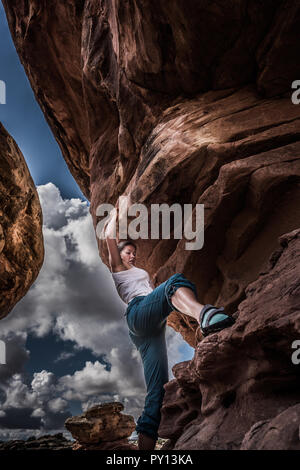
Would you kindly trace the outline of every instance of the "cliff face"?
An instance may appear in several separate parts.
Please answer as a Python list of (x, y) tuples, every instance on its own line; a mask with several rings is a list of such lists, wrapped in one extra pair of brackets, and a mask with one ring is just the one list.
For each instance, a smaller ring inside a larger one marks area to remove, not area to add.
[[(194, 360), (167, 386), (166, 410), (183, 383), (189, 384), (197, 399), (196, 411), (186, 417), (184, 409), (189, 408), (190, 396), (178, 412), (188, 429), (191, 419), (201, 415), (196, 434), (200, 436), (209, 420), (208, 414), (212, 409), (214, 428), (223, 421), (227, 424), (214, 443), (207, 436), (193, 441), (193, 445), (222, 445), (239, 447), (244, 432), (262, 416), (274, 418), (284, 407), (294, 405), (292, 379), (285, 382), (284, 374), (279, 373), (278, 383), (287, 383), (286, 402), (277, 406), (276, 401), (261, 414), (256, 408), (229, 445), (225, 438), (225, 428), (234, 422), (225, 421), (223, 408), (211, 404), (206, 394), (213, 394), (211, 386), (216, 381), (217, 395), (224, 398), (226, 411), (234, 402), (237, 417), (251, 408), (233, 397), (248, 397), (253, 404), (250, 367), (233, 367), (240, 345), (254, 368), (259, 364), (259, 377), (266, 377), (275, 364), (263, 367), (271, 348), (281, 369), (292, 366), (287, 357), (290, 353), (290, 345), (299, 329), (299, 321), (289, 328), (283, 326), (290, 294), (285, 292), (286, 302), (276, 311), (271, 301), (264, 307), (256, 307), (256, 298), (249, 294), (255, 283), (262, 282), (260, 272), (270, 273), (269, 258), (280, 249), (279, 238), (299, 228), (300, 107), (291, 102), (291, 83), (300, 77), (300, 68), (297, 53), (300, 5), (288, 0), (226, 2), (226, 9), (219, 2), (186, 0), (156, 1), (154, 9), (152, 1), (93, 0), (61, 2), (54, 0), (50, 9), (45, 0), (3, 0), (13, 39), (35, 94), (59, 144), (70, 170), (89, 199), (95, 228), (97, 223), (96, 208), (101, 202), (116, 204), (119, 196), (126, 195), (130, 203), (140, 202), (148, 206), (154, 203), (205, 204), (205, 240), (202, 250), (186, 251), (185, 240), (137, 240), (139, 262), (154, 276), (157, 285), (175, 272), (182, 272), (196, 283), (201, 302), (222, 305), (239, 319), (234, 327), (195, 344), (195, 321), (173, 312), (167, 321), (192, 345), (197, 347)], [(275, 281), (268, 287), (271, 298), (275, 298), (284, 286), (284, 276), (275, 268)], [(228, 370), (229, 364), (234, 370), (231, 389), (220, 378)], [(185, 446), (183, 423), (172, 443)], [(170, 431), (166, 412), (161, 427), (164, 438)], [(107, 263), (107, 252), (103, 242), (98, 241), (101, 258)], [(284, 328), (285, 340), (277, 343), (276, 332)], [(210, 367), (205, 361), (212, 355), (218, 367)], [(251, 310), (251, 327), (246, 327), (246, 317)], [(294, 316), (299, 306), (296, 301), (289, 315)], [(269, 345), (260, 344), (262, 334)], [(299, 272), (293, 271), (298, 284)]]
[(19, 300), (24, 296), (36, 278), (42, 265), (44, 256), (44, 249), (42, 231), (42, 213), (37, 192), (23, 156), (15, 142), (0, 123), (0, 166), (1, 170), (0, 179), (0, 319), (5, 317)]
[(299, 338), (300, 318), (300, 287), (299, 283), (300, 249), (300, 229), (280, 237), (280, 247), (270, 258), (268, 267), (246, 289), (246, 298), (239, 306), (234, 327), (209, 336), (198, 344), (192, 361), (175, 365), (173, 369), (175, 378), (165, 386), (166, 393), (162, 410), (162, 418), (159, 435), (171, 439), (168, 448), (184, 449), (300, 449), (299, 429), (300, 415), (299, 392), (300, 379), (299, 366), (292, 361), (292, 341)]

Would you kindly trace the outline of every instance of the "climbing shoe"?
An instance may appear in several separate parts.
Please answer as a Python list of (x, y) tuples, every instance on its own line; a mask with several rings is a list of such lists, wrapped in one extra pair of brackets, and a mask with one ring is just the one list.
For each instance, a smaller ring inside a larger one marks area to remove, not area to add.
[(220, 331), (225, 328), (232, 326), (236, 321), (230, 316), (226, 314), (223, 307), (219, 308), (212, 306), (214, 305), (206, 304), (202, 309), (199, 316), (199, 321), (200, 329), (204, 337), (205, 336)]

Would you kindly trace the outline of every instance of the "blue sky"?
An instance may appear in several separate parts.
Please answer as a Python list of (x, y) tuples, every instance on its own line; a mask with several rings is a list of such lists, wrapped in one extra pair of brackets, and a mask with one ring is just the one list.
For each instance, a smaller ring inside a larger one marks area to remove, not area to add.
[[(69, 171), (59, 148), (37, 103), (17, 54), (9, 32), (3, 7), (0, 1), (0, 79), (6, 83), (6, 105), (0, 105), (0, 121), (15, 140), (24, 156), (38, 191), (43, 212), (44, 223), (43, 230), (45, 250), (45, 261), (37, 279), (26, 295), (0, 324), (0, 339), (5, 339), (7, 347), (7, 365), (0, 365), (0, 440), (20, 438), (47, 433), (62, 432), (65, 417), (79, 413), (96, 403), (107, 401), (123, 401), (126, 412), (137, 418), (142, 410), (145, 394), (144, 380), (141, 362), (128, 337), (128, 330), (124, 320), (125, 305), (117, 295), (109, 271), (100, 259), (89, 210), (89, 205)], [(193, 351), (173, 329), (167, 328), (170, 379), (172, 376), (171, 368), (175, 363), (193, 358)]]
[(44, 184), (50, 181), (60, 188), (62, 197), (77, 197), (86, 200), (76, 182), (69, 171), (60, 151), (59, 147), (50, 130), (42, 112), (36, 101), (23, 67), (18, 57), (11, 37), (2, 3), (0, 1), (0, 79), (6, 83), (6, 105), (0, 105), (0, 120), (6, 129), (15, 139), (25, 158), (31, 174), (36, 185)]

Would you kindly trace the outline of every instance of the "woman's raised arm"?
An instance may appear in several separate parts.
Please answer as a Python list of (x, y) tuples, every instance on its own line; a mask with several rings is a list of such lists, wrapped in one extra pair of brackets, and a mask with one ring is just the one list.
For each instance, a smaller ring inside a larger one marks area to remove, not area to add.
[(105, 237), (108, 249), (109, 255), (109, 261), (110, 267), (112, 272), (117, 272), (125, 269), (117, 246), (117, 242), (115, 237), (116, 235), (116, 221), (117, 213), (114, 208), (113, 214), (111, 219), (108, 223), (105, 228)]

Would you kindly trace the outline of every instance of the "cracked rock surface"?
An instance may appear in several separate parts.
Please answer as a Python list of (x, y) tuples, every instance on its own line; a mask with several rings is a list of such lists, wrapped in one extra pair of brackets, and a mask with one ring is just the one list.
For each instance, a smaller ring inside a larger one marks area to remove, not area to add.
[(71, 432), (72, 436), (76, 441), (73, 447), (74, 450), (82, 449), (91, 450), (123, 450), (136, 449), (133, 445), (129, 443), (128, 438), (135, 429), (135, 423), (132, 416), (122, 414), (121, 412), (124, 408), (123, 403), (116, 402), (94, 405), (80, 416), (74, 416), (67, 419), (65, 423), (66, 429)]
[(246, 299), (239, 305), (234, 326), (209, 336), (199, 342), (193, 360), (175, 365), (173, 369), (175, 379), (166, 384), (159, 435), (172, 440), (163, 448), (189, 449), (299, 449), (299, 397), (300, 367), (292, 362), (292, 342), (300, 336), (300, 286), (300, 229), (280, 237), (280, 249), (271, 255), (268, 268), (246, 289)]
[(18, 301), (24, 296), (35, 280), (43, 263), (44, 255), (44, 249), (42, 231), (42, 213), (37, 192), (33, 181), (24, 158), (14, 139), (9, 135), (0, 122), (0, 247), (0, 319), (5, 317), (13, 308)]

